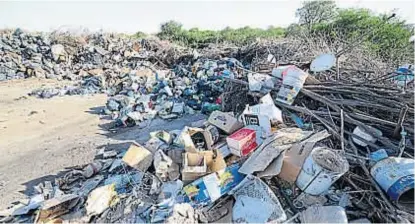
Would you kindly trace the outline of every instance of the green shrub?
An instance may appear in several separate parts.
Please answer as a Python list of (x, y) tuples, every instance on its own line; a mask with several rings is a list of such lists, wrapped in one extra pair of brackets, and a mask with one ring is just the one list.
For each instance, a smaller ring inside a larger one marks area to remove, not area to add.
[(376, 15), (368, 10), (366, 9), (347, 9), (343, 10), (338, 10), (338, 16), (331, 22), (314, 24), (311, 29), (315, 32), (325, 34), (333, 39), (338, 38), (351, 43), (360, 41), (371, 49), (376, 54), (386, 61), (392, 61), (397, 65), (412, 61), (413, 57), (413, 45), (409, 42), (409, 38), (413, 35), (413, 29), (405, 25), (405, 21), (403, 21), (398, 18), (392, 18), (388, 20), (386, 15)]
[(234, 29), (228, 27), (222, 30), (217, 31), (209, 30), (201, 30), (197, 28), (193, 28), (188, 30), (183, 29), (181, 24), (174, 21), (170, 21), (161, 25), (161, 31), (157, 35), (159, 38), (177, 42), (193, 47), (197, 47), (211, 43), (231, 43), (241, 45), (254, 41), (258, 38), (264, 38), (268, 39), (284, 37), (285, 33), (285, 29), (277, 27), (270, 27), (267, 29), (263, 29), (246, 27)]

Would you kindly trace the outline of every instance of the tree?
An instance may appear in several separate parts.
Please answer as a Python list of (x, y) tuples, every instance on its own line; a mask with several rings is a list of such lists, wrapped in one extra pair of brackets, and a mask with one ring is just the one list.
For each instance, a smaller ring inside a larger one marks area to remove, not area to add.
[(325, 22), (330, 22), (336, 16), (337, 10), (336, 6), (334, 1), (329, 0), (326, 0), (322, 1), (309, 1), (303, 2), (302, 7), (296, 10), (296, 17), (299, 17), (299, 24), (302, 25), (306, 25), (309, 27), (314, 24)]
[(414, 56), (413, 51), (413, 46), (408, 41), (411, 35), (413, 35), (413, 30), (409, 29), (405, 23), (405, 22), (396, 17), (388, 20), (389, 15), (376, 15), (369, 10), (361, 9), (347, 9), (345, 10), (341, 10), (338, 17), (334, 22), (333, 27), (338, 27), (340, 33), (347, 37), (350, 40), (361, 40), (375, 53), (376, 53), (385, 61), (393, 62), (397, 66), (407, 61), (412, 61)]
[(147, 34), (141, 31), (136, 32), (133, 36), (134, 37), (140, 39), (147, 37)]
[(409, 28), (404, 22), (398, 18), (387, 19), (391, 15), (377, 15), (367, 9), (343, 9), (338, 11), (337, 15), (330, 23), (318, 23), (311, 26), (310, 31), (319, 36), (323, 36), (328, 38), (328, 42), (332, 43), (338, 40), (345, 44), (346, 49), (356, 43), (361, 43), (368, 47), (371, 51), (380, 57), (383, 61), (398, 65), (412, 61), (414, 56), (413, 47), (408, 40), (413, 34), (413, 29)]
[(285, 31), (287, 36), (293, 36), (297, 35), (302, 32), (305, 28), (296, 23), (293, 23), (291, 24), (287, 27)]
[(180, 32), (182, 31), (182, 24), (179, 23), (175, 21), (172, 20), (165, 23), (161, 24), (161, 31), (156, 35), (159, 37), (163, 39), (169, 39), (178, 40), (176, 39), (180, 36)]

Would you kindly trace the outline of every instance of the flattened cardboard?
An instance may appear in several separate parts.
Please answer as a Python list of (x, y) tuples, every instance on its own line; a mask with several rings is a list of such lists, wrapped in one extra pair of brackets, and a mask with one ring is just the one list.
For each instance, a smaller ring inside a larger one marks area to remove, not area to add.
[(240, 172), (246, 174), (253, 174), (254, 172), (263, 171), (267, 168), (272, 161), (280, 155), (280, 153), (292, 147), (293, 143), (303, 140), (310, 136), (312, 132), (308, 131), (304, 131), (300, 129), (296, 128), (285, 128), (278, 131), (272, 136), (266, 139), (263, 143), (245, 162), (241, 167)]
[(295, 182), (300, 172), (305, 160), (312, 151), (315, 144), (319, 141), (330, 136), (330, 134), (325, 130), (314, 134), (307, 139), (301, 142), (294, 145), (289, 149), (285, 151), (283, 160), (283, 164), (281, 168), (281, 171), (278, 176), (279, 177), (291, 183)]
[(236, 186), (244, 179), (244, 175), (238, 172), (239, 164), (234, 164), (224, 169), (219, 171), (208, 175), (198, 179), (184, 187), (183, 191), (185, 195), (185, 202), (189, 202), (193, 205), (208, 205), (212, 203), (219, 198), (230, 191)]
[(55, 197), (44, 202), (40, 210), (38, 218), (38, 221), (45, 221), (45, 220), (54, 218), (66, 213), (78, 203), (79, 197), (78, 195), (70, 194), (66, 194), (68, 195), (63, 195), (59, 197)]
[(288, 150), (286, 150), (283, 160), (283, 162), (280, 173), (279, 172), (278, 177), (291, 183), (295, 183), (296, 179), (300, 172), (305, 160), (311, 152), (315, 144), (315, 142), (308, 142), (304, 144), (299, 143), (295, 145)]
[(264, 171), (260, 171), (255, 175), (261, 178), (270, 178), (274, 176), (276, 176), (280, 173), (282, 168), (285, 151), (283, 151), (279, 156), (272, 161)]

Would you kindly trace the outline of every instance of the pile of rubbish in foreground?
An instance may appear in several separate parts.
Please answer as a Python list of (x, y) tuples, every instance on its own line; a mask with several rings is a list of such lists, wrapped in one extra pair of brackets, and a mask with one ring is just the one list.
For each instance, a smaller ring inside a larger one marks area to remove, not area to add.
[[(123, 126), (148, 125), (157, 117), (169, 120), (200, 111), (208, 115), (206, 119), (191, 123), (179, 130), (164, 129), (149, 133), (149, 138), (141, 144), (133, 143), (120, 152), (107, 148), (99, 151), (92, 163), (71, 170), (53, 182), (47, 181), (35, 187), (35, 195), (0, 212), (1, 222), (70, 222), (181, 223), (223, 223), (262, 223), (266, 222), (335, 223), (414, 222), (414, 134), (413, 71), (411, 66), (380, 76), (366, 76), (362, 78), (355, 74), (333, 82), (329, 76), (343, 74), (342, 66), (335, 68), (335, 54), (322, 54), (313, 59), (302, 60), (292, 52), (301, 48), (287, 49), (284, 61), (293, 63), (280, 64), (273, 49), (281, 49), (282, 45), (277, 45), (263, 54), (258, 54), (250, 65), (243, 54), (238, 59), (233, 53), (219, 58), (201, 56), (192, 51), (190, 58), (160, 57), (159, 63), (175, 63), (158, 67), (150, 65), (148, 57), (128, 71), (109, 74), (96, 81), (109, 96), (104, 112), (111, 115), (118, 124)], [(129, 62), (123, 54), (120, 60)]]

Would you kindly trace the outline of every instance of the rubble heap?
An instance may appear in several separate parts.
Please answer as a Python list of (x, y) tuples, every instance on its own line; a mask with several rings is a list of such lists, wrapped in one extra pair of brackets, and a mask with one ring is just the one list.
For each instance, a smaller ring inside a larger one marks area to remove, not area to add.
[[(335, 69), (336, 59), (334, 54), (315, 55), (316, 59), (296, 60), (297, 54), (290, 54), (296, 49), (290, 49), (283, 64), (270, 50), (256, 55), (253, 63), (248, 63), (246, 57), (252, 54), (252, 46), (247, 46), (248, 51), (229, 49), (228, 53), (213, 57), (204, 57), (219, 49), (213, 48), (179, 57), (167, 54), (165, 59), (159, 59), (163, 66), (158, 68), (149, 64), (151, 56), (130, 70), (118, 73), (111, 69), (100, 71), (105, 76), (95, 86), (104, 85), (109, 98), (104, 112), (111, 115), (121, 125), (139, 125), (158, 116), (164, 119), (172, 119), (201, 110), (209, 116), (205, 119), (188, 125), (179, 130), (164, 129), (149, 133), (149, 138), (140, 144), (133, 143), (122, 151), (101, 149), (92, 163), (71, 170), (53, 182), (47, 181), (35, 187), (36, 193), (25, 203), (20, 203), (0, 212), (1, 222), (165, 222), (169, 223), (226, 222), (246, 223), (283, 222), (309, 223), (356, 222), (414, 222), (414, 133), (413, 72), (410, 67), (381, 75), (363, 76), (343, 73), (341, 66)], [(108, 60), (131, 63), (125, 54), (117, 58), (98, 57), (97, 61)], [(109, 46), (88, 51), (104, 56)], [(87, 58), (89, 54), (80, 53), (78, 59)], [(283, 45), (276, 44), (273, 49), (281, 49)], [(87, 69), (100, 69), (86, 64)], [(333, 81), (333, 75), (341, 78)]]

